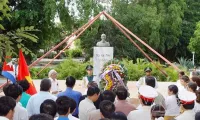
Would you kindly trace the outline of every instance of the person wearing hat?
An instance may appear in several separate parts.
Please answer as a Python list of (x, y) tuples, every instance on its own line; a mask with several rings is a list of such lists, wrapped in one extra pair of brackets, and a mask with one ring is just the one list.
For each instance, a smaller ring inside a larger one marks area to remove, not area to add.
[[(166, 108), (165, 99), (163, 95), (158, 91), (156, 90), (158, 94), (158, 96), (154, 99), (154, 103), (160, 105), (165, 108)], [(155, 88), (156, 84), (156, 82), (155, 77), (151, 76), (146, 76), (145, 78), (145, 82), (146, 84), (145, 85)], [(137, 109), (141, 109), (142, 107), (141, 103), (137, 108)]]
[(194, 93), (187, 91), (184, 91), (180, 92), (178, 96), (180, 100), (181, 108), (184, 112), (175, 118), (175, 120), (194, 120), (195, 118), (195, 112), (193, 110), (195, 103), (196, 95)]
[[(151, 76), (152, 68), (148, 67), (147, 66), (144, 70), (144, 71), (146, 75), (140, 78), (136, 83), (136, 87), (138, 88), (142, 85), (146, 85), (146, 77), (147, 77)], [(154, 88), (158, 88), (158, 84), (156, 79), (154, 76), (155, 80), (154, 78), (155, 86)]]
[(151, 120), (151, 106), (154, 102), (155, 97), (159, 96), (158, 95), (157, 91), (152, 87), (150, 86), (144, 85), (140, 87), (138, 93), (139, 93), (138, 98), (139, 96), (139, 100), (142, 106), (142, 109), (136, 110), (131, 111), (128, 115), (128, 117), (127, 115), (128, 120)]
[(85, 89), (85, 93), (84, 91), (85, 95), (87, 91), (88, 86), (87, 88), (88, 83), (89, 83), (93, 81), (97, 83), (98, 86), (99, 84), (99, 82), (97, 76), (93, 75), (93, 66), (91, 65), (87, 65), (86, 68), (87, 75), (83, 77), (82, 87)]

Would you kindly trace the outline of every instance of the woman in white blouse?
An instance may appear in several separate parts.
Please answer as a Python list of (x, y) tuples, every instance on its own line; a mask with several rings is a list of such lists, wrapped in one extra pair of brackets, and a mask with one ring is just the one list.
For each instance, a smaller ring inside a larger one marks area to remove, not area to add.
[(174, 118), (174, 117), (179, 115), (180, 113), (180, 109), (179, 105), (180, 106), (178, 98), (178, 87), (175, 85), (172, 85), (168, 86), (168, 95), (165, 100), (166, 108), (166, 110), (164, 120), (170, 120)]

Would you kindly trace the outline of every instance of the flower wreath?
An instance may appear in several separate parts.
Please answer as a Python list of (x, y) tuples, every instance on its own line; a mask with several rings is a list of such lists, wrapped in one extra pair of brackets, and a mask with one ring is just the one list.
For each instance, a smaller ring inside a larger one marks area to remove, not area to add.
[(119, 86), (123, 86), (127, 88), (126, 86), (127, 82), (127, 70), (123, 64), (117, 59), (112, 59), (114, 60), (111, 60), (104, 64), (104, 66), (101, 74), (100, 77), (102, 79), (101, 82), (101, 89), (106, 90), (110, 90), (115, 91), (118, 85)]

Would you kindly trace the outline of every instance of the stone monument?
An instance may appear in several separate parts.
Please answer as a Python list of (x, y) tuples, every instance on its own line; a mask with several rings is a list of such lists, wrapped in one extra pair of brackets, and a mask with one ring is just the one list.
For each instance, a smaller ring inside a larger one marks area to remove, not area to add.
[(106, 36), (107, 35), (103, 34), (101, 36), (101, 41), (97, 42), (96, 46), (99, 47), (110, 47), (110, 43), (106, 41)]
[(94, 68), (93, 71), (94, 75), (95, 75), (99, 76), (102, 71), (103, 67), (104, 64), (110, 60), (114, 59), (113, 58), (113, 47), (110, 47), (110, 43), (106, 41), (106, 36), (107, 35), (103, 34), (101, 36), (101, 41), (97, 42), (96, 47), (94, 47), (93, 56), (93, 64)]

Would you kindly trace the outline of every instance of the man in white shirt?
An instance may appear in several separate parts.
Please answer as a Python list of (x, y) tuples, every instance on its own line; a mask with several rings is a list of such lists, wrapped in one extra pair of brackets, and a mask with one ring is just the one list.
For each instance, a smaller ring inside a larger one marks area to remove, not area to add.
[(49, 71), (48, 76), (51, 81), (51, 90), (52, 94), (57, 94), (59, 91), (59, 84), (57, 80), (57, 72), (53, 69)]
[[(113, 91), (109, 90), (105, 90), (102, 94), (103, 98), (103, 100), (108, 100), (112, 102), (113, 103), (114, 103), (116, 95)], [(95, 110), (91, 112), (90, 113), (88, 119), (89, 120), (97, 120), (101, 119), (101, 114), (100, 109), (96, 109), (98, 110)]]
[(14, 110), (15, 111), (14, 114), (13, 119), (16, 120), (28, 120), (28, 114), (27, 110), (23, 107), (22, 106), (20, 102), (19, 102), (21, 98), (23, 90), (23, 89), (20, 85), (16, 84), (9, 84), (4, 90), (4, 94), (7, 96), (9, 96), (16, 100), (16, 106)]
[(97, 109), (95, 108), (97, 107), (95, 107), (93, 102), (97, 101), (97, 100), (99, 96), (100, 90), (98, 87), (92, 86), (94, 87), (89, 87), (87, 93), (87, 97), (83, 100), (80, 102), (79, 107), (79, 116), (80, 120), (88, 120), (89, 113)]
[(40, 112), (40, 106), (43, 102), (44, 101), (47, 99), (51, 99), (55, 101), (57, 98), (57, 97), (51, 94), (50, 95), (51, 83), (50, 79), (43, 79), (40, 84), (40, 92), (39, 92), (36, 94), (32, 96), (31, 97), (28, 102), (27, 107), (26, 107), (28, 112), (28, 116), (32, 116), (34, 114), (39, 114)]
[(151, 120), (151, 106), (153, 103), (156, 96), (158, 96), (158, 95), (157, 91), (153, 88), (149, 86), (145, 85), (140, 87), (138, 93), (139, 91), (139, 95), (138, 95), (141, 105), (142, 103), (142, 108), (138, 110), (135, 110), (129, 113), (127, 117), (128, 119), (129, 120)]
[(13, 119), (14, 111), (14, 109), (16, 105), (16, 101), (12, 98), (8, 96), (2, 96), (4, 97), (0, 97), (0, 120), (9, 120)]
[[(152, 68), (148, 67), (147, 66), (144, 70), (145, 74), (145, 76), (141, 77), (136, 83), (136, 87), (139, 89), (140, 86), (145, 85), (146, 85), (146, 79), (145, 81), (146, 77), (147, 77), (151, 76)], [(155, 87), (153, 88), (158, 88), (158, 84), (156, 79), (154, 76), (155, 83)], [(152, 77), (153, 77), (153, 76), (152, 75)]]
[(181, 106), (181, 108), (184, 112), (175, 118), (175, 120), (194, 120), (195, 118), (195, 114), (193, 110), (195, 102), (196, 96), (194, 93), (187, 91), (183, 91), (181, 92), (180, 92), (178, 96), (180, 100)]

